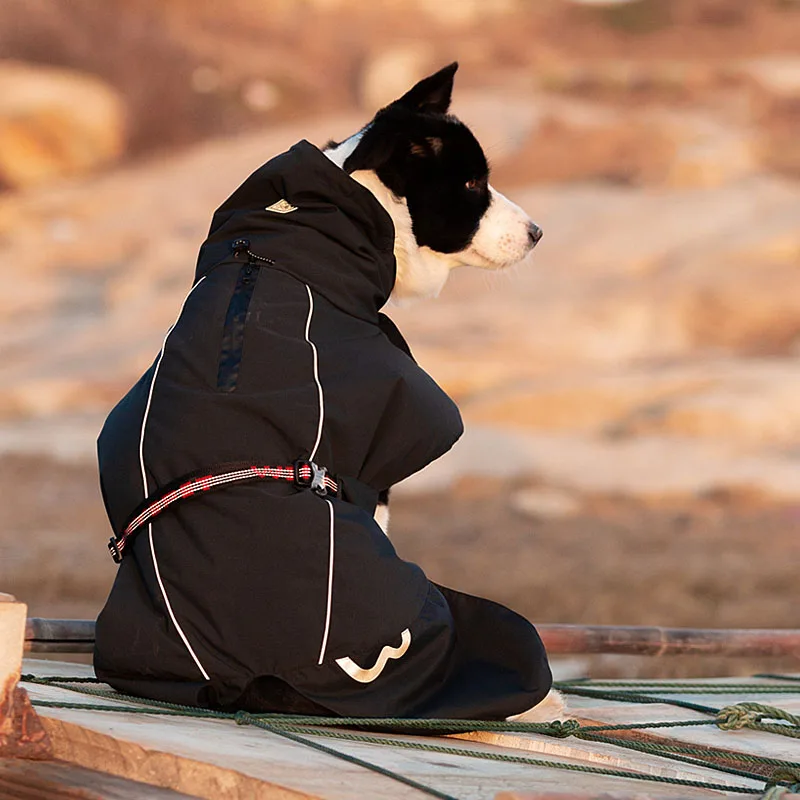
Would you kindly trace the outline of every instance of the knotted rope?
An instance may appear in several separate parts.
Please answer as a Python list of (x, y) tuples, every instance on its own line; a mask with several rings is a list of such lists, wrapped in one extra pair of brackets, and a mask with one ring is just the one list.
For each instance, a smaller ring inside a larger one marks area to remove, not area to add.
[[(715, 718), (717, 726), (722, 730), (739, 730), (745, 728), (765, 731), (794, 738), (800, 738), (800, 716), (792, 714), (782, 709), (753, 702), (743, 702), (720, 709)], [(781, 720), (787, 724), (764, 722), (764, 719)]]

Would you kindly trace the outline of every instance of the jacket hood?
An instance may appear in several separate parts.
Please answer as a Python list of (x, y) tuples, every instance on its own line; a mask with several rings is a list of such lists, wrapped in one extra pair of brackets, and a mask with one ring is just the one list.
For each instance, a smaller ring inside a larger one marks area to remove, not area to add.
[[(215, 212), (208, 237), (200, 252), (195, 281), (231, 255), (231, 244), (238, 239), (247, 239), (251, 253), (274, 261), (274, 268), (289, 273), (310, 286), (342, 310), (359, 318), (375, 321), (379, 310), (389, 298), (395, 282), (394, 228), (391, 218), (370, 191), (355, 181), (312, 144), (303, 139), (286, 152), (272, 159), (253, 173)], [(278, 210), (269, 208), (279, 203)]]

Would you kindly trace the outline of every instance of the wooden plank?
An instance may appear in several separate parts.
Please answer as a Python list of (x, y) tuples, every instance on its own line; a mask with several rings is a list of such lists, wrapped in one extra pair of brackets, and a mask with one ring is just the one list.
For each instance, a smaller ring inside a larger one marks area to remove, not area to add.
[[(649, 793), (624, 794), (604, 792), (600, 794), (552, 793), (544, 793), (538, 792), (503, 792), (498, 794), (494, 800), (651, 800), (654, 796)], [(686, 800), (687, 795), (674, 795), (670, 798), (660, 796), (658, 800)]]
[(626, 769), (660, 777), (710, 782), (730, 786), (751, 787), (754, 792), (763, 788), (763, 782), (757, 782), (711, 769), (696, 766), (603, 743), (586, 741), (573, 738), (563, 739), (520, 733), (499, 733), (482, 731), (456, 735), (462, 739), (541, 755), (547, 758), (572, 758), (588, 764), (615, 769)]
[[(584, 794), (560, 792), (554, 793), (544, 793), (535, 791), (527, 792), (500, 792), (493, 800), (653, 800), (654, 796), (648, 792), (639, 792), (635, 794), (613, 793), (605, 792), (598, 794)], [(686, 800), (690, 796), (683, 794), (675, 794), (669, 797), (658, 796), (658, 800)]]
[(43, 758), (49, 756), (50, 748), (46, 734), (30, 704), (27, 694), (18, 684), (22, 659), (25, 621), (27, 608), (24, 604), (16, 602), (12, 596), (4, 593), (0, 595), (0, 755), (33, 758)]
[(25, 651), (42, 653), (47, 652), (78, 653), (91, 653), (94, 647), (95, 627), (95, 620), (29, 618), (25, 628)]
[(25, 604), (16, 602), (11, 595), (0, 593), (0, 731), (4, 730), (1, 723), (4, 708), (7, 718), (9, 715), (12, 692), (18, 681), (22, 659), (25, 625), (27, 608)]
[[(723, 766), (735, 766), (755, 772), (771, 773), (774, 768), (768, 766), (742, 765), (735, 756), (741, 754), (796, 761), (800, 756), (797, 740), (761, 731), (746, 729), (725, 732), (713, 725), (680, 728), (657, 728), (639, 731), (611, 731), (608, 736), (652, 744), (675, 743), (713, 748), (716, 752), (710, 759)], [(659, 697), (693, 700), (701, 704), (717, 707), (753, 700), (800, 715), (800, 682), (796, 694), (774, 693), (752, 693), (747, 687), (755, 685), (768, 687), (776, 682), (770, 679), (743, 678), (719, 678), (703, 680), (667, 681)], [(667, 704), (637, 704), (571, 695), (567, 697), (568, 711), (584, 725), (622, 724), (690, 720), (710, 720), (709, 715)], [(477, 732), (464, 735), (474, 741), (555, 755), (572, 753), (583, 748), (572, 739), (556, 740), (543, 744), (535, 737), (523, 734), (502, 734)], [(622, 766), (624, 759), (619, 748), (592, 742), (584, 752), (584, 757), (607, 765)], [(635, 762), (640, 768), (653, 770), (654, 774), (671, 775), (657, 765), (666, 763), (657, 758), (654, 769), (643, 753)], [(728, 685), (725, 694), (702, 694), (702, 683)], [(677, 692), (670, 683), (696, 684), (700, 693), (688, 695)], [(691, 767), (679, 767), (679, 777), (690, 777)], [(627, 688), (621, 680), (619, 689)], [(659, 681), (652, 681), (656, 688)]]
[(697, 655), (739, 657), (792, 656), (800, 657), (800, 629), (704, 629), (627, 626), (536, 625), (548, 652), (552, 654), (607, 653), (656, 656), (675, 655)]
[[(548, 652), (552, 655), (597, 653), (659, 656), (676, 655), (698, 655), (735, 657), (796, 656), (800, 659), (800, 630), (786, 629), (703, 629), (632, 626), (601, 626), (538, 624), (537, 628)], [(28, 621), (24, 648), (29, 652), (91, 652), (94, 640), (94, 620), (81, 620), (32, 618)]]
[[(650, 729), (650, 733), (683, 743), (712, 747), (753, 755), (759, 755), (779, 759), (797, 761), (800, 757), (800, 744), (798, 740), (764, 732), (746, 729), (731, 731), (723, 731), (713, 725), (692, 727), (661, 729)], [(598, 706), (571, 708), (572, 713), (581, 717), (589, 724), (618, 724), (709, 719), (708, 715), (666, 704), (653, 704), (643, 705), (608, 703), (607, 707)], [(783, 695), (770, 700), (769, 704), (800, 715), (800, 699)], [(617, 733), (610, 732), (611, 737)]]
[(0, 759), (0, 797), (18, 800), (46, 798), (50, 800), (146, 800), (190, 800), (191, 796), (91, 770), (60, 762), (34, 762), (18, 759)]
[[(397, 800), (425, 797), (422, 793), (389, 779), (255, 728), (237, 727), (233, 722), (61, 709), (40, 709), (60, 757), (77, 763), (108, 770), (203, 797), (248, 798), (280, 797), (279, 791), (294, 792), (286, 797), (307, 796), (335, 800), (358, 797)], [(568, 786), (579, 792), (596, 795), (603, 792), (634, 793), (645, 791), (655, 796), (675, 796), (676, 786), (642, 783), (636, 780), (570, 772), (558, 769), (465, 758), (446, 754), (321, 739), (326, 745), (392, 770), (464, 800), (490, 800), (500, 791), (528, 791), (533, 787), (551, 793)], [(114, 703), (55, 688), (29, 684), (33, 698), (68, 700), (72, 702)], [(26, 672), (58, 674), (86, 674), (85, 666), (47, 662), (26, 662)], [(587, 745), (587, 751), (574, 750), (571, 755), (542, 757), (572, 764), (598, 764)], [(485, 752), (514, 753), (478, 742), (433, 739), (437, 742)], [(637, 754), (623, 751), (627, 769), (647, 768)], [(686, 797), (706, 797), (721, 793), (686, 787)], [(722, 784), (719, 773), (698, 769), (700, 779)], [(413, 737), (390, 737), (402, 741), (419, 741)]]
[(94, 677), (94, 670), (92, 664), (86, 664), (53, 660), (34, 659), (26, 658), (22, 661), (22, 672), (34, 674), (38, 677), (48, 678), (66, 676), (77, 678), (83, 678)]

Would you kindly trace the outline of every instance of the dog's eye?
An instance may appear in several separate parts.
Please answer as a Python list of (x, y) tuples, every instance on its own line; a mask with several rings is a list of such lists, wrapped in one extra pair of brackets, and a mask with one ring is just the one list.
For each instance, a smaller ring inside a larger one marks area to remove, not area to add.
[(473, 191), (477, 191), (481, 189), (484, 181), (477, 179), (472, 179), (467, 181), (465, 185), (466, 189)]

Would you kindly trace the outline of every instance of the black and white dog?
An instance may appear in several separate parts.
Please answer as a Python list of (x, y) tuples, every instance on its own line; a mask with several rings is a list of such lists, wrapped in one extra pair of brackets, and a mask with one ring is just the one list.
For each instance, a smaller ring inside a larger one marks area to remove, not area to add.
[[(396, 280), (391, 300), (397, 302), (438, 295), (454, 267), (470, 266), (497, 271), (523, 261), (542, 237), (542, 230), (516, 205), (489, 185), (489, 164), (477, 139), (463, 122), (448, 113), (458, 64), (453, 63), (416, 84), (409, 92), (382, 110), (362, 130), (342, 142), (329, 142), (324, 153), (354, 179), (370, 191), (391, 216), (395, 231)], [(388, 492), (382, 492), (375, 519), (388, 535)]]
[(560, 712), (543, 643), (531, 622), (501, 605), (432, 583), (421, 568), (400, 558), (385, 533), (387, 490), (447, 452), (464, 430), (456, 405), (416, 363), (397, 327), (380, 311), (389, 299), (436, 295), (457, 266), (499, 269), (521, 261), (542, 235), (524, 212), (490, 187), (487, 160), (469, 128), (448, 114), (455, 64), (422, 81), (351, 138), (321, 151), (305, 140), (261, 166), (217, 209), (197, 262), (194, 282), (152, 365), (110, 413), (98, 441), (101, 486), (114, 537), (108, 546), (120, 570), (96, 626), (95, 670), (98, 677), (124, 692), (169, 702), (216, 708), (346, 716), (504, 719), (522, 714), (549, 719)]
[(494, 270), (506, 268), (523, 260), (542, 237), (542, 231), (524, 211), (489, 185), (489, 166), (480, 144), (466, 125), (448, 112), (458, 63), (454, 63), (416, 84), (408, 93), (380, 111), (366, 127), (341, 143), (330, 142), (323, 152), (355, 180), (370, 190), (389, 214), (395, 226), (396, 283), (392, 296), (393, 300), (437, 296), (452, 269), (464, 265)]

